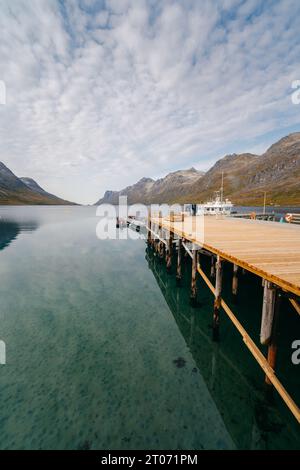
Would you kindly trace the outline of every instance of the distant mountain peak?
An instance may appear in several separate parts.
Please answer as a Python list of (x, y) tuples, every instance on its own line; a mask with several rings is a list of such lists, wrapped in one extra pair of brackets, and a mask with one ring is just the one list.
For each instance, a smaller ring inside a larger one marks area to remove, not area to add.
[(268, 154), (274, 151), (281, 151), (287, 148), (287, 147), (291, 147), (295, 145), (298, 146), (300, 145), (300, 132), (296, 132), (288, 135), (282, 138), (281, 139), (270, 146), (264, 154)]
[(234, 158), (238, 155), (235, 153), (231, 153), (233, 154), (228, 154), (223, 157), (224, 158), (229, 158), (227, 159), (231, 158)]
[(137, 182), (140, 183), (151, 183), (155, 181), (151, 178), (147, 177), (143, 177)]

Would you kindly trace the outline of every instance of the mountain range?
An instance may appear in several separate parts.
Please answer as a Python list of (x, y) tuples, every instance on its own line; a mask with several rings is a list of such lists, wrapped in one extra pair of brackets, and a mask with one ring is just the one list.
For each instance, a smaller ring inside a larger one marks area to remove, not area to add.
[(235, 205), (261, 205), (266, 191), (268, 204), (294, 205), (300, 205), (300, 132), (289, 135), (281, 139), (270, 147), (266, 152), (261, 155), (249, 153), (226, 155), (215, 163), (207, 172), (199, 171), (194, 168), (173, 172), (163, 178), (156, 180), (149, 178), (143, 178), (133, 185), (119, 191), (106, 191), (104, 195), (96, 204), (106, 203), (117, 204), (119, 196), (127, 195), (128, 204), (141, 203), (147, 204), (164, 203), (198, 203), (205, 202), (213, 196), (215, 191), (220, 190), (222, 174), (224, 174), (224, 193)]
[(95, 204), (97, 205), (104, 203), (118, 204), (119, 196), (127, 196), (129, 204), (142, 203), (147, 204), (169, 202), (179, 199), (183, 199), (190, 194), (192, 188), (205, 173), (198, 171), (194, 168), (186, 170), (180, 170), (169, 174), (165, 177), (157, 180), (156, 181), (150, 178), (143, 178), (135, 184), (120, 191), (106, 191), (104, 197)]
[(0, 204), (3, 205), (9, 204), (10, 205), (23, 205), (27, 204), (36, 205), (65, 205), (74, 204), (49, 193), (40, 187), (33, 179), (25, 177), (18, 177), (0, 161)]
[[(164, 177), (156, 180), (144, 177), (134, 184), (119, 191), (106, 191), (104, 195), (95, 205), (103, 203), (118, 204), (119, 196), (127, 196), (128, 204), (141, 203), (147, 204), (164, 203), (199, 203), (204, 202), (211, 198), (220, 187), (222, 172), (224, 176), (224, 191), (225, 197), (230, 198), (235, 205), (261, 205), (266, 191), (268, 204), (293, 205), (300, 205), (300, 131), (284, 137), (274, 144), (262, 155), (247, 153), (226, 155), (215, 163), (207, 172), (200, 171), (193, 168), (186, 170), (180, 170), (170, 173)], [(63, 205), (74, 204), (49, 193), (39, 186), (32, 178), (24, 177), (18, 177), (0, 161), (0, 205), (11, 204)]]

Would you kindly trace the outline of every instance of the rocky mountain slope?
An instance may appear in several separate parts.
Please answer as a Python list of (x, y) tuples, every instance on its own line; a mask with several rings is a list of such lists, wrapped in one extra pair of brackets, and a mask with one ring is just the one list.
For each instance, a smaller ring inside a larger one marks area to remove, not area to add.
[(229, 155), (218, 161), (206, 174), (201, 185), (194, 185), (191, 192), (190, 197), (197, 202), (207, 199), (216, 190), (220, 187), (221, 176), (224, 171), (224, 189), (225, 195), (231, 199), (236, 204), (253, 205), (262, 204), (264, 192), (266, 191), (267, 195), (267, 202), (275, 204), (300, 204), (300, 133), (295, 133), (283, 138), (273, 145), (261, 156), (249, 154), (233, 155)]
[(119, 192), (106, 192), (104, 196), (97, 204), (105, 202), (117, 203), (119, 194), (127, 194), (129, 204), (138, 202), (145, 203), (187, 203), (192, 202), (201, 203), (212, 197), (216, 191), (220, 188), (222, 173), (224, 173), (224, 193), (235, 205), (262, 205), (264, 192), (267, 191), (267, 203), (286, 205), (300, 205), (300, 132), (287, 136), (275, 143), (262, 155), (256, 155), (249, 153), (227, 155), (215, 163), (211, 169), (204, 174), (194, 169), (172, 173), (157, 181), (144, 178), (135, 185), (129, 187)]
[(193, 168), (186, 170), (181, 170), (168, 174), (166, 177), (156, 180), (149, 178), (143, 178), (135, 184), (120, 191), (106, 191), (104, 197), (99, 200), (96, 205), (103, 203), (117, 204), (120, 196), (127, 195), (128, 200), (128, 204), (140, 203), (141, 202), (146, 204), (155, 203), (168, 202), (174, 200), (174, 198), (184, 198), (191, 192), (191, 188), (203, 177), (204, 173)]
[(45, 191), (31, 178), (19, 178), (0, 161), (0, 204), (3, 205), (7, 204), (14, 205), (30, 204), (45, 205), (57, 205), (74, 204), (57, 197)]

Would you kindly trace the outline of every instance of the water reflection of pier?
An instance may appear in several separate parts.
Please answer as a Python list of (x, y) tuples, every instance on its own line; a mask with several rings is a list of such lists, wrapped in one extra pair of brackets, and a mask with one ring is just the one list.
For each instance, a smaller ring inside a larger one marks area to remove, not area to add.
[[(176, 281), (167, 272), (164, 265), (157, 254), (147, 247), (146, 252), (146, 260), (174, 317), (177, 325), (187, 344), (196, 363), (199, 372), (202, 376), (230, 435), (239, 449), (268, 449), (270, 441), (273, 445), (278, 438), (278, 448), (282, 447), (284, 439), (294, 441), (300, 440), (295, 431), (294, 427), (288, 427), (281, 414), (266, 397), (263, 388), (259, 389), (252, 381), (246, 365), (244, 369), (237, 365), (233, 351), (232, 356), (222, 347), (222, 343), (215, 343), (210, 332), (203, 320), (209, 310), (205, 311), (207, 306), (201, 305), (196, 309), (189, 305), (188, 299), (190, 294), (189, 279), (186, 286), (176, 287)], [(189, 275), (189, 268), (184, 276)]]

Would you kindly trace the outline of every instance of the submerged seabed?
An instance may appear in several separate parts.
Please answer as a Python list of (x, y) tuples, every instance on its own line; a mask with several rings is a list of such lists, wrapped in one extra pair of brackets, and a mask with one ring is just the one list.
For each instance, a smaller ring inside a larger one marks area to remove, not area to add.
[[(171, 449), (300, 448), (299, 426), (275, 394), (273, 401), (265, 396), (263, 384), (263, 375), (226, 317), (221, 317), (221, 343), (216, 345), (211, 340), (212, 297), (199, 279), (199, 305), (193, 309), (189, 304), (189, 290), (190, 260), (186, 259), (183, 286), (176, 289), (174, 275), (167, 275), (164, 268), (142, 240), (97, 240), (95, 208), (25, 207), (18, 208), (0, 207), (0, 338), (6, 342), (8, 364), (0, 366), (0, 448), (51, 449)], [(299, 326), (298, 319), (289, 306), (285, 305), (279, 357), (279, 375), (299, 403), (299, 366), (292, 366), (290, 344)], [(247, 275), (241, 279), (238, 304), (232, 307), (257, 342), (262, 287), (254, 277)], [(225, 299), (230, 302), (230, 271), (225, 274)]]

